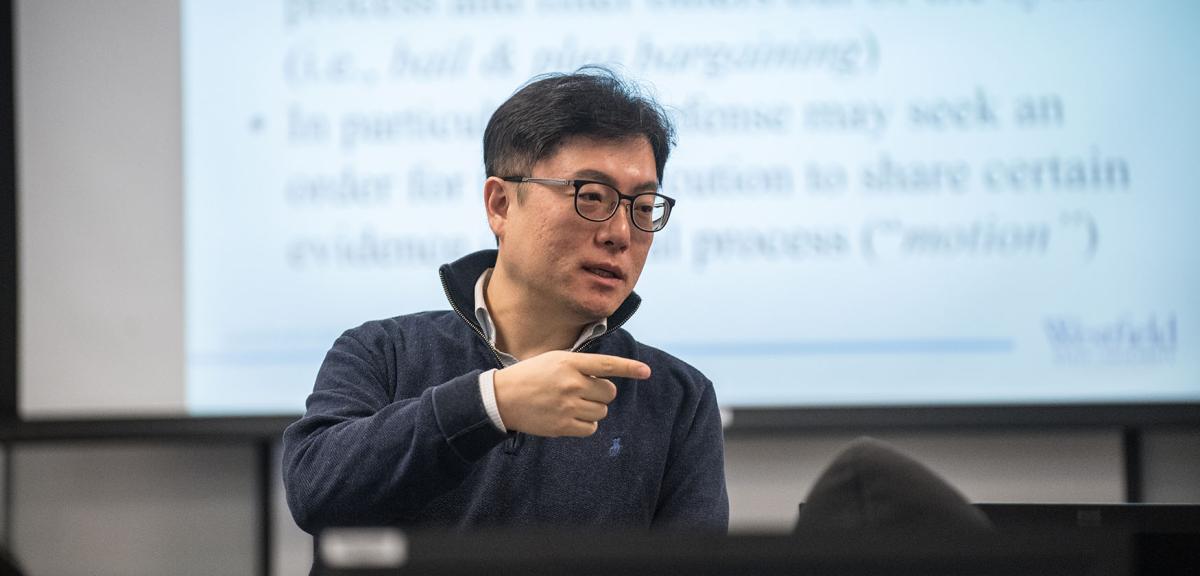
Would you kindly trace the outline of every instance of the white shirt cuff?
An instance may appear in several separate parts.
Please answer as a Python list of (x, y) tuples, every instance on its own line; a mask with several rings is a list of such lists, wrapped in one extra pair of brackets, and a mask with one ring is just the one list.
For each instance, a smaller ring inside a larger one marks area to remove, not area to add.
[(502, 432), (507, 433), (507, 430), (500, 416), (495, 394), (494, 381), (494, 374), (497, 369), (493, 369), (480, 373), (478, 380), (480, 392), (486, 412), (494, 426)]

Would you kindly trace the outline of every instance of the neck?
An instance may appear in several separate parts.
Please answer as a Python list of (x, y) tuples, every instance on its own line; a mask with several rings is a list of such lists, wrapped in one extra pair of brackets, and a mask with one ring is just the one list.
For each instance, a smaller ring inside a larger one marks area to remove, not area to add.
[(528, 290), (519, 288), (498, 264), (494, 269), (484, 291), (488, 311), (496, 329), (496, 347), (520, 360), (526, 359), (548, 351), (569, 349), (577, 340), (583, 328), (592, 321), (574, 317), (550, 306)]

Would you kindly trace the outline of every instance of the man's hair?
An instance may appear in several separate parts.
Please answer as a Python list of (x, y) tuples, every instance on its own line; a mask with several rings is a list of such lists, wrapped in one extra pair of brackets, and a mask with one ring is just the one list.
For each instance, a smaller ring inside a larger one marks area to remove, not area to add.
[(555, 154), (564, 140), (575, 135), (608, 140), (615, 140), (643, 136), (647, 138), (654, 154), (658, 181), (662, 182), (664, 167), (675, 138), (674, 128), (664, 109), (638, 86), (621, 78), (614, 71), (598, 66), (585, 66), (570, 74), (554, 73), (536, 76), (520, 88), (492, 114), (485, 130), (483, 144), (486, 176), (528, 176), (534, 164)]

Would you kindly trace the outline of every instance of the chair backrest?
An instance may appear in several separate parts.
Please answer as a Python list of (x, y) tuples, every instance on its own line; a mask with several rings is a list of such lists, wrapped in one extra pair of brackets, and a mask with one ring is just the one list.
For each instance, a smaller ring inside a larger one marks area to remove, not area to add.
[(871, 438), (859, 438), (838, 454), (817, 480), (801, 508), (796, 527), (797, 532), (862, 530), (878, 531), (917, 532), (985, 533), (992, 530), (986, 515), (969, 503), (962, 494), (941, 477), (913, 458), (882, 442)]

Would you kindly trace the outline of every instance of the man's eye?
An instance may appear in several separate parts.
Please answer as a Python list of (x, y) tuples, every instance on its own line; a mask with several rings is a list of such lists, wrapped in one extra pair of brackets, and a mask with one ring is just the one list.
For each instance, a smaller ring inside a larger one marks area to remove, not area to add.
[(603, 201), (602, 194), (594, 192), (581, 192), (578, 196), (581, 201), (592, 203), (599, 203)]

